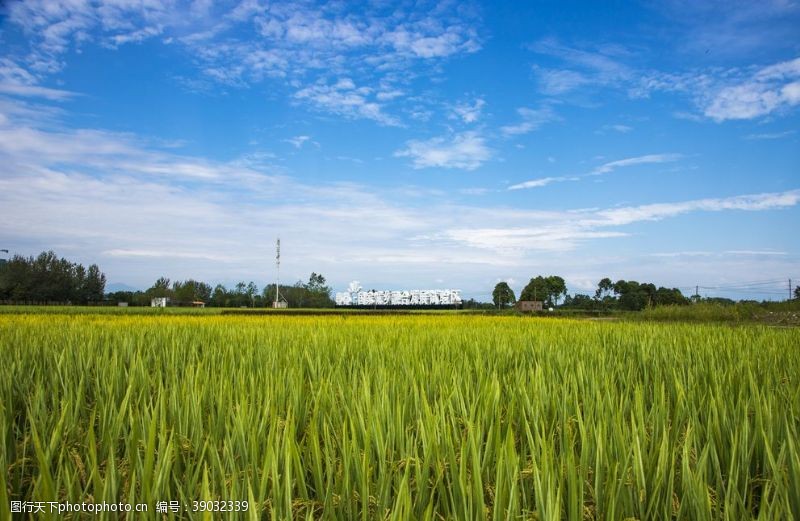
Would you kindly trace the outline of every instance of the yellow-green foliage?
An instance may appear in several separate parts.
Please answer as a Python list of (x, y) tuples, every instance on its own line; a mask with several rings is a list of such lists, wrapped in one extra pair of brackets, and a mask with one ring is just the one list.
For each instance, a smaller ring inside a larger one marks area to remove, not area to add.
[(293, 317), (70, 315), (0, 315), (0, 469), (0, 518), (11, 500), (138, 501), (153, 503), (159, 500), (233, 499), (250, 501), (249, 519), (687, 519), (800, 519), (800, 335), (797, 330), (688, 324), (622, 323), (479, 316)]

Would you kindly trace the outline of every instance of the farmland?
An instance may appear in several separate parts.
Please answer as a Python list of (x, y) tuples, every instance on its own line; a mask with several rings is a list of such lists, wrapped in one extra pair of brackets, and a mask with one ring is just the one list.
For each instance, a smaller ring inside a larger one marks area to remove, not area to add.
[(0, 433), (0, 518), (8, 518), (10, 501), (147, 502), (152, 512), (155, 502), (175, 500), (188, 509), (162, 516), (171, 519), (203, 516), (189, 508), (197, 500), (248, 501), (248, 511), (228, 515), (233, 519), (768, 519), (800, 518), (800, 334), (794, 329), (690, 323), (620, 322), (469, 315), (375, 316), (228, 316), (207, 314), (41, 313), (0, 313)]

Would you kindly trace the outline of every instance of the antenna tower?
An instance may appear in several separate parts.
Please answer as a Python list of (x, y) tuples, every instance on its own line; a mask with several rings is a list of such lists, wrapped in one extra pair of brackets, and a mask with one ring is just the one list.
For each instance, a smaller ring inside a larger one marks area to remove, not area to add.
[(284, 308), (288, 307), (286, 301), (281, 298), (279, 290), (280, 270), (280, 238), (278, 238), (276, 248), (276, 266), (277, 270), (276, 281), (276, 288), (275, 299), (273, 303), (273, 308)]

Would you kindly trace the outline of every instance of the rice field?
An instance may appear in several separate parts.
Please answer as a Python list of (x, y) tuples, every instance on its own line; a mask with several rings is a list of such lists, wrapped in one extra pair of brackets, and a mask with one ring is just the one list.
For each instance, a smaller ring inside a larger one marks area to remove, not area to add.
[[(259, 316), (0, 313), (0, 519), (47, 517), (10, 512), (11, 501), (138, 502), (149, 504), (149, 514), (129, 514), (129, 519), (534, 519), (538, 520), (635, 519), (800, 519), (800, 332), (796, 329), (680, 323), (611, 322), (480, 316)], [(226, 513), (194, 510), (194, 501), (247, 501), (248, 509)], [(155, 513), (158, 501), (179, 501), (181, 512)], [(91, 519), (121, 519), (120, 513), (103, 513)]]

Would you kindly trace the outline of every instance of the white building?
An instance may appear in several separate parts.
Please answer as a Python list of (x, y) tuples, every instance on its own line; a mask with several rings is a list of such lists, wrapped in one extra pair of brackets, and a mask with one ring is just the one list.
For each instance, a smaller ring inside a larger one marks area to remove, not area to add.
[(155, 298), (151, 298), (151, 307), (163, 307), (163, 308), (167, 307), (170, 301), (170, 299), (166, 297), (159, 297)]
[(353, 305), (362, 306), (449, 306), (461, 304), (460, 290), (444, 289), (418, 290), (376, 290), (364, 291), (356, 280), (348, 286), (348, 291), (337, 293), (335, 299), (337, 306), (349, 306)]

